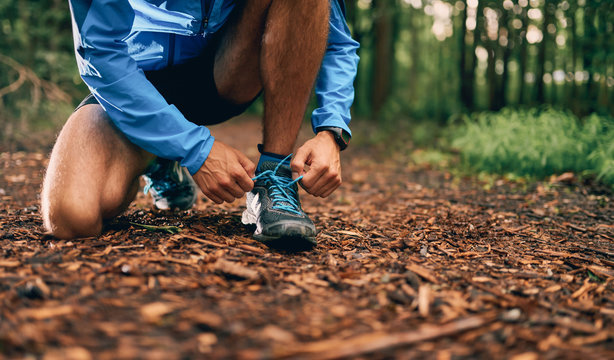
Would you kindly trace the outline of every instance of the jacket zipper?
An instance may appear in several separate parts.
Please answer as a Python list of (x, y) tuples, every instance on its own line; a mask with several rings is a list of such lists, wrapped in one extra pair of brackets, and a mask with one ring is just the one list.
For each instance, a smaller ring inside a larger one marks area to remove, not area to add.
[[(212, 8), (213, 8), (213, 4), (210, 3), (208, 9), (206, 5), (207, 0), (201, 0), (202, 21), (201, 21), (199, 33), (200, 35), (204, 34), (204, 31), (208, 25), (210, 13)], [(211, 0), (214, 1), (216, 0)]]
[(169, 36), (169, 45), (168, 64), (170, 66), (172, 66), (174, 62), (175, 52), (175, 39), (176, 35), (173, 33), (172, 32)]

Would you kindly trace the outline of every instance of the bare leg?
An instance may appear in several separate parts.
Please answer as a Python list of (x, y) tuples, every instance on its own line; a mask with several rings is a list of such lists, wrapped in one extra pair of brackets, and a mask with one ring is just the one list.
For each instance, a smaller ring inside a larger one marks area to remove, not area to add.
[[(263, 89), (265, 105), (264, 126), (264, 151), (287, 155), (292, 152), (313, 84), (325, 50), (327, 35), (329, 0), (244, 0), (240, 5), (241, 9), (227, 27), (217, 54), (214, 69), (215, 81), (221, 96), (238, 104), (249, 102)], [(100, 233), (103, 220), (117, 215), (131, 202), (138, 188), (138, 176), (142, 173), (153, 156), (133, 145), (111, 125), (100, 105), (86, 105), (73, 114), (64, 127), (53, 150), (42, 190), (42, 211), (45, 228), (56, 236), (62, 238), (92, 236)]]
[(237, 103), (245, 103), (257, 95), (260, 90), (264, 89), (264, 151), (285, 155), (292, 152), (303, 118), (312, 88), (323, 57), (326, 45), (328, 28), (329, 0), (250, 0), (242, 3), (243, 9), (232, 21), (227, 28), (216, 56), (214, 71), (216, 85), (221, 96)]
[(53, 149), (43, 185), (41, 197), (41, 207), (45, 229), (60, 238), (69, 238), (93, 236), (100, 234), (103, 220), (116, 216), (124, 210), (134, 198), (138, 189), (138, 177), (154, 157), (131, 143), (112, 126), (101, 105), (86, 105), (75, 112), (68, 120), (61, 132)]

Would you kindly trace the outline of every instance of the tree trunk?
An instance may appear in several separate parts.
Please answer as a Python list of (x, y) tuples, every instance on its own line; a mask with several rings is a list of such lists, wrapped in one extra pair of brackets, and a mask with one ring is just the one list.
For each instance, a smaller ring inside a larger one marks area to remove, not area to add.
[[(602, 112), (607, 112), (608, 103), (607, 88), (608, 65), (607, 56), (612, 54), (612, 50), (610, 47), (610, 54), (603, 54), (597, 58), (598, 63), (597, 70), (600, 74), (600, 78), (598, 84), (596, 84), (596, 96), (597, 100), (596, 109)], [(608, 49), (608, 45), (606, 41), (607, 27), (608, 16), (612, 16), (610, 12), (614, 6), (610, 5), (610, 10), (605, 2), (600, 4), (600, 7), (598, 13), (598, 24), (597, 33), (599, 34), (596, 46), (599, 49)]]
[(347, 0), (346, 2), (345, 0), (346, 14), (346, 18), (347, 22), (350, 26), (353, 31), (356, 32), (357, 6), (357, 1), (359, 0)]
[(487, 79), (489, 85), (488, 86), (489, 110), (497, 110), (497, 101), (496, 97), (497, 93), (496, 89), (497, 87), (497, 75), (495, 70), (496, 58), (496, 54), (494, 46), (492, 46), (492, 42), (488, 41), (487, 49), (488, 53)]
[(463, 82), (466, 82), (466, 89), (467, 103), (471, 111), (476, 110), (475, 97), (475, 73), (478, 63), (476, 52), (476, 48), (481, 41), (481, 22), (483, 25), (483, 17), (479, 15), (482, 14), (484, 7), (483, 2), (479, 2), (478, 4), (476, 22), (476, 26), (473, 32), (473, 40), (470, 48), (471, 54), (470, 58), (471, 60), (467, 68)]
[(375, 18), (374, 22), (375, 36), (374, 68), (372, 86), (372, 113), (373, 117), (377, 117), (389, 96), (391, 88), (392, 68), (391, 63), (394, 58), (393, 47), (393, 10), (390, 0), (374, 0), (373, 4), (375, 11)]
[(420, 17), (416, 15), (417, 11), (412, 8), (410, 10), (410, 16), (409, 27), (411, 43), (410, 42), (411, 51), (410, 49), (411, 57), (411, 66), (409, 72), (409, 94), (412, 105), (416, 102), (417, 98), (416, 94), (419, 77), (420, 63), (420, 49), (419, 34), (420, 22), (419, 24)]
[(503, 69), (502, 80), (500, 86), (501, 92), (502, 106), (507, 106), (509, 97), (508, 95), (509, 89), (509, 65), (513, 50), (512, 45), (512, 34), (513, 30), (508, 25), (508, 45), (504, 48), (503, 61)]
[(584, 17), (583, 21), (584, 25), (584, 35), (582, 39), (583, 43), (582, 55), (583, 59), (583, 71), (588, 72), (588, 78), (582, 92), (583, 103), (582, 110), (582, 115), (586, 115), (591, 113), (595, 110), (594, 103), (595, 98), (593, 77), (594, 71), (593, 57), (595, 56), (595, 48), (594, 44), (595, 38), (595, 30), (594, 23), (595, 11), (590, 2), (585, 5)]
[[(499, 8), (500, 8), (502, 16), (499, 20), (499, 36), (501, 37), (502, 33), (506, 34), (508, 42), (505, 46), (495, 43), (493, 45), (494, 49), (499, 49), (500, 55), (503, 65), (502, 73), (497, 76), (497, 82), (495, 90), (494, 99), (493, 110), (499, 110), (506, 105), (507, 71), (508, 64), (511, 53), (511, 34), (508, 25), (508, 11), (503, 8), (501, 3)], [(496, 64), (496, 57), (495, 59), (495, 66)]]
[[(467, 13), (467, 1), (463, 0), (464, 5), (464, 9), (461, 13), (461, 24), (458, 36), (459, 48), (460, 53), (459, 60), (459, 77), (460, 81), (459, 92), (459, 97), (465, 110), (471, 110), (473, 106), (472, 89), (472, 79), (468, 79), (468, 53), (472, 49), (466, 44), (467, 27), (466, 29)], [(470, 59), (474, 59), (472, 55)], [(470, 65), (473, 65), (470, 60)]]
[(571, 44), (571, 71), (572, 77), (569, 83), (570, 89), (567, 93), (571, 95), (568, 98), (568, 104), (570, 104), (571, 108), (574, 113), (579, 113), (579, 106), (577, 89), (575, 77), (575, 74), (577, 70), (578, 46), (577, 25), (576, 14), (578, 7), (574, 3), (569, 10), (571, 14), (570, 17), (571, 34), (570, 38)]
[(519, 86), (518, 103), (521, 104), (525, 104), (526, 93), (525, 95), (526, 88), (525, 79), (527, 67), (528, 47), (529, 45), (526, 37), (528, 29), (528, 23), (529, 21), (526, 8), (522, 12), (522, 21), (523, 25), (518, 38), (520, 48), (519, 63), (520, 82)]
[(546, 54), (549, 43), (548, 25), (551, 21), (551, 8), (552, 0), (545, 0), (544, 9), (544, 16), (541, 30), (543, 37), (541, 43), (539, 44), (538, 61), (535, 79), (536, 83), (536, 101), (539, 105), (545, 103), (545, 85), (544, 81)]

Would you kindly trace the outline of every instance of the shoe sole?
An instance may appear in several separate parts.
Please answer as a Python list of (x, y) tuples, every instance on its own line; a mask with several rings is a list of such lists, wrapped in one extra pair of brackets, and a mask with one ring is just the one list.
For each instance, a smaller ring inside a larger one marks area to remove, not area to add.
[(289, 234), (277, 236), (272, 236), (261, 234), (257, 235), (253, 238), (271, 248), (288, 251), (303, 251), (313, 249), (317, 244), (316, 237), (307, 236), (300, 234)]

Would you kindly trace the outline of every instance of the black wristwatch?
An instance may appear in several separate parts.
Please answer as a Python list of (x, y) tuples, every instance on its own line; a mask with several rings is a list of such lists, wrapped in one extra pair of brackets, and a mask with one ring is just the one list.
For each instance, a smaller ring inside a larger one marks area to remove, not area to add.
[(334, 137), (335, 142), (339, 145), (340, 151), (342, 151), (348, 147), (351, 137), (349, 133), (341, 128), (337, 127), (328, 126), (318, 127), (317, 130), (318, 133), (322, 131), (328, 131), (332, 133)]

